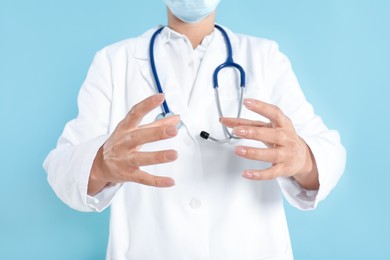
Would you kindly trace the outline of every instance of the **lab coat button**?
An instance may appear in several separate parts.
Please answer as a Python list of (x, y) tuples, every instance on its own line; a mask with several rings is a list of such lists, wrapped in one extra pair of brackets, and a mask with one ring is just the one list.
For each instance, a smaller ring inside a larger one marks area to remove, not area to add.
[(190, 62), (189, 60), (188, 66), (192, 67), (193, 65), (194, 67), (194, 61), (192, 59)]
[(191, 208), (194, 209), (198, 209), (200, 208), (202, 203), (201, 202), (199, 199), (193, 198), (190, 203)]

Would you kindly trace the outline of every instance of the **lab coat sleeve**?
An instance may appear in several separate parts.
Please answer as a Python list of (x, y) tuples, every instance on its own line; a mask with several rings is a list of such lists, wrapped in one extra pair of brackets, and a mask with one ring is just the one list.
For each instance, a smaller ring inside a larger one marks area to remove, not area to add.
[(290, 62), (287, 57), (280, 52), (277, 44), (272, 42), (270, 45), (268, 59), (268, 73), (266, 73), (266, 82), (270, 89), (270, 98), (271, 102), (281, 108), (284, 113), (291, 119), (298, 134), (306, 143), (310, 148), (313, 154), (318, 168), (320, 187), (318, 191), (304, 190), (292, 177), (288, 178), (283, 177), (278, 179), (279, 184), (288, 202), (295, 207), (304, 210), (314, 209), (321, 200), (325, 199), (336, 184), (344, 171), (346, 156), (346, 151), (340, 142), (340, 138), (338, 132), (327, 128), (320, 117), (314, 113), (313, 107), (306, 99), (293, 72)]
[(87, 196), (87, 189), (90, 171), (94, 159), (99, 148), (107, 139), (109, 135), (108, 127), (110, 118), (110, 112), (112, 93), (112, 88), (110, 62), (104, 50), (96, 54), (87, 76), (80, 90), (78, 98), (78, 103), (79, 113), (77, 118), (67, 123), (59, 140), (55, 149), (49, 153), (43, 164), (43, 166), (48, 175), (48, 181), (58, 197), (70, 207), (80, 211), (101, 211), (109, 206), (112, 199), (120, 185), (108, 187), (94, 197)]

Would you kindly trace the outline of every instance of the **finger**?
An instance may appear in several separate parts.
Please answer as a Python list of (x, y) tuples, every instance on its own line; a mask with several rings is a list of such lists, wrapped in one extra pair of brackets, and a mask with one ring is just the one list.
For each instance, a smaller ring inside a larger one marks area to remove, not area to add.
[(172, 116), (167, 117), (157, 120), (156, 120), (150, 123), (143, 125), (138, 126), (141, 128), (153, 127), (162, 126), (166, 126), (170, 125), (177, 126), (177, 125), (180, 121), (180, 115), (174, 115)]
[(278, 178), (276, 177), (280, 177), (284, 176), (283, 173), (283, 166), (279, 164), (275, 165), (266, 169), (260, 170), (245, 170), (242, 174), (243, 177), (252, 180), (272, 180)]
[(156, 94), (154, 95), (149, 97), (140, 102), (133, 106), (121, 123), (124, 128), (131, 129), (137, 127), (139, 123), (140, 123), (144, 116), (163, 103), (164, 99), (164, 94)]
[(129, 181), (149, 186), (158, 187), (162, 187), (160, 188), (167, 187), (171, 187), (175, 185), (175, 181), (171, 178), (167, 177), (155, 176), (140, 170), (136, 170), (138, 171), (133, 172), (130, 177), (128, 181)]
[(283, 149), (271, 148), (258, 148), (242, 146), (237, 146), (235, 149), (235, 154), (239, 156), (247, 159), (261, 161), (270, 162), (274, 164), (281, 163), (283, 160)]
[(178, 155), (177, 151), (173, 150), (162, 150), (164, 151), (144, 152), (134, 152), (129, 156), (128, 161), (130, 162), (131, 166), (132, 167), (136, 168), (141, 166), (145, 166), (158, 164), (171, 162), (177, 159)]
[(232, 118), (222, 117), (220, 120), (221, 123), (227, 127), (231, 128), (239, 126), (247, 126), (266, 127), (270, 127), (272, 126), (271, 123), (268, 123), (260, 121), (256, 121), (247, 119), (239, 118)]
[(170, 125), (168, 126), (164, 126), (145, 128), (138, 128), (130, 132), (125, 135), (121, 145), (123, 145), (128, 148), (133, 148), (143, 144), (171, 138), (177, 135), (178, 129), (174, 126)]
[(259, 100), (246, 98), (243, 103), (246, 107), (246, 108), (267, 118), (273, 123), (274, 127), (278, 127), (291, 126), (292, 124), (288, 117), (283, 113), (281, 109), (277, 106), (263, 102)]
[(268, 128), (258, 127), (242, 126), (238, 126), (240, 127), (235, 127), (233, 130), (233, 134), (237, 136), (242, 138), (261, 141), (265, 143), (272, 144), (280, 145), (281, 146), (285, 146), (289, 141), (289, 137), (286, 131), (286, 130), (279, 128)]

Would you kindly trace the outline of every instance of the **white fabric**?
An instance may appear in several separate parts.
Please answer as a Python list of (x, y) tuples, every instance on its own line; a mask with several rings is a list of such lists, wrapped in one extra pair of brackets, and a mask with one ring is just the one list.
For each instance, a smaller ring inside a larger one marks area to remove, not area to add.
[[(49, 182), (59, 197), (72, 208), (83, 211), (101, 211), (111, 205), (110, 235), (106, 259), (261, 259), (293, 259), (283, 205), (282, 193), (292, 205), (301, 209), (312, 209), (327, 196), (337, 182), (344, 168), (345, 154), (337, 132), (327, 129), (319, 117), (314, 114), (312, 107), (305, 99), (287, 58), (279, 52), (277, 44), (268, 40), (234, 34), (228, 30), (235, 61), (243, 66), (247, 75), (246, 97), (255, 98), (278, 105), (292, 121), (298, 133), (309, 145), (317, 161), (321, 185), (319, 191), (308, 191), (303, 189), (291, 178), (282, 178), (272, 181), (250, 181), (241, 177), (242, 170), (269, 167), (268, 163), (247, 160), (234, 156), (233, 148), (239, 144), (264, 147), (261, 143), (247, 140), (235, 140), (225, 144), (217, 144), (200, 138), (199, 133), (204, 129), (217, 138), (224, 138), (223, 131), (218, 119), (218, 114), (212, 84), (212, 74), (217, 66), (226, 60), (226, 49), (223, 37), (217, 30), (204, 41), (204, 54), (197, 55), (187, 38), (165, 28), (157, 39), (155, 47), (156, 64), (169, 106), (174, 113), (180, 114), (184, 125), (180, 129), (177, 137), (143, 146), (142, 150), (177, 149), (179, 156), (176, 162), (143, 168), (148, 173), (175, 178), (175, 187), (161, 189), (130, 183), (120, 184), (107, 188), (93, 198), (86, 194), (90, 168), (98, 149), (133, 105), (156, 92), (151, 74), (148, 52), (149, 42), (154, 29), (137, 38), (127, 40), (107, 47), (97, 53), (79, 95), (79, 116), (67, 124), (56, 148), (48, 156), (44, 163)], [(238, 75), (234, 70), (226, 69), (219, 78), (221, 104), (226, 115), (235, 116), (238, 99)], [(241, 117), (262, 120), (266, 120), (244, 108)], [(162, 111), (158, 108), (144, 118), (143, 123), (151, 122)]]

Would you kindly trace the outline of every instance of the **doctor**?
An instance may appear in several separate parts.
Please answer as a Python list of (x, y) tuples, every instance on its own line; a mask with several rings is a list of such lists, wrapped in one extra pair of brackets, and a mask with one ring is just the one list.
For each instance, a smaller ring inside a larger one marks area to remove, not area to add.
[[(79, 116), (66, 125), (55, 149), (49, 154), (44, 163), (49, 182), (58, 196), (72, 208), (82, 211), (101, 211), (111, 205), (110, 234), (106, 259), (294, 259), (284, 212), (282, 195), (294, 206), (302, 210), (312, 209), (329, 194), (342, 174), (345, 161), (345, 152), (340, 142), (338, 133), (327, 128), (304, 97), (287, 58), (279, 52), (277, 44), (268, 40), (235, 34), (223, 26), (221, 30), (215, 28), (215, 10), (220, 0), (165, 0), (168, 10), (168, 25), (156, 35), (151, 57), (150, 49), (151, 39), (158, 28), (147, 31), (144, 35), (108, 46), (97, 53), (79, 95)], [(218, 76), (218, 100), (215, 95), (212, 78), (215, 69), (227, 59), (228, 40), (231, 44), (234, 61), (241, 65), (246, 74), (243, 102), (240, 98), (240, 74), (236, 68), (224, 68)], [(207, 130), (214, 138), (223, 139), (230, 135), (234, 137), (223, 143), (202, 139), (198, 134)], [(165, 103), (171, 111), (175, 115), (156, 120)], [(161, 84), (163, 93), (156, 94), (156, 77)], [(157, 77), (150, 65), (155, 62)], [(233, 129), (228, 134), (223, 126)], [(242, 108), (239, 119), (236, 111)], [(221, 118), (219, 104), (223, 114)]]

